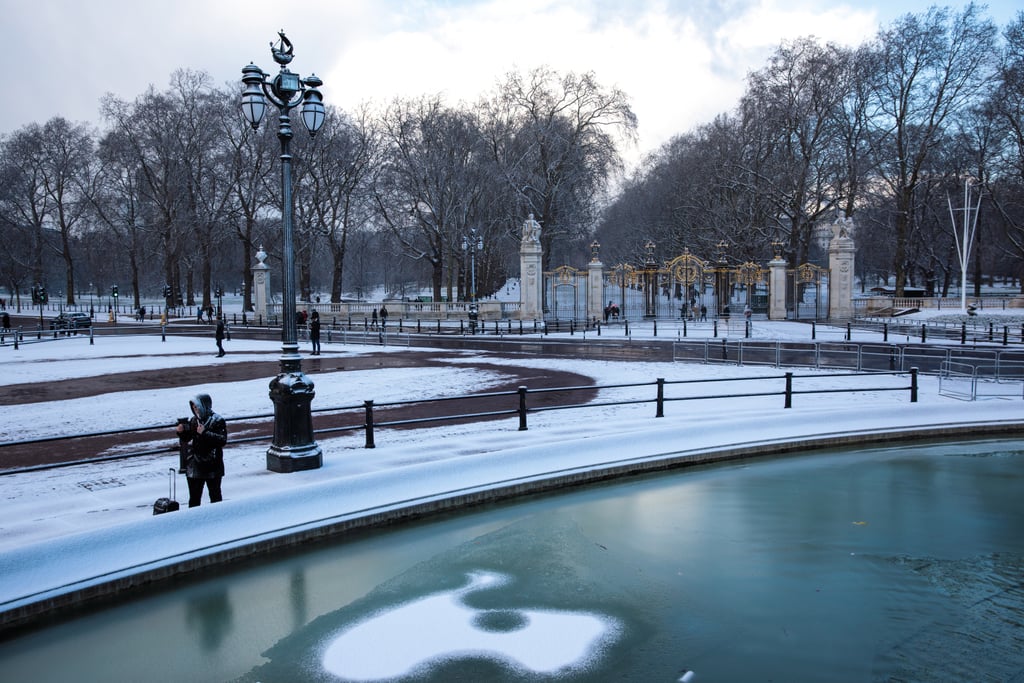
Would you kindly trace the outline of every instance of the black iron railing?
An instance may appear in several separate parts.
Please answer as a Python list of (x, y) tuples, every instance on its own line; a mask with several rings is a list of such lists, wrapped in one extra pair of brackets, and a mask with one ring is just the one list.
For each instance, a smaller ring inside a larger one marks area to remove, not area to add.
[[(661, 378), (648, 382), (530, 389), (521, 385), (517, 390), (379, 403), (367, 400), (359, 404), (313, 409), (314, 415), (337, 414), (359, 416), (350, 423), (317, 429), (313, 432), (320, 437), (336, 433), (363, 431), (365, 435), (364, 448), (375, 448), (376, 432), (382, 428), (410, 427), (429, 423), (460, 422), (517, 416), (520, 431), (528, 430), (528, 415), (549, 411), (593, 408), (625, 405), (654, 404), (654, 418), (664, 418), (667, 405), (673, 402), (780, 396), (783, 409), (792, 408), (794, 396), (815, 394), (890, 391), (907, 392), (911, 403), (918, 400), (918, 369), (912, 368), (907, 372), (864, 372), (817, 374), (796, 374), (792, 372), (771, 376), (673, 380)], [(118, 437), (156, 433), (160, 439), (173, 432), (174, 424), (161, 424), (122, 429), (31, 439), (0, 443), (0, 463), (6, 450), (91, 438)], [(0, 475), (43, 470), (176, 452), (178, 443), (174, 442), (159, 447), (49, 464), (0, 470)], [(671, 387), (721, 384), (750, 385), (751, 390), (687, 395), (667, 395)], [(605, 392), (606, 396), (619, 389), (650, 389), (650, 394), (637, 398), (605, 398), (598, 400), (574, 402), (572, 397), (581, 393)], [(495, 409), (467, 412), (448, 412), (431, 410), (453, 401), (470, 401), (475, 405), (494, 400)], [(879, 379), (886, 375), (909, 377), (909, 383), (869, 386), (851, 380), (864, 377)], [(387, 420), (387, 414), (413, 406), (426, 409), (431, 415)], [(273, 413), (227, 417), (229, 424), (260, 421), (273, 419)], [(268, 433), (232, 439), (233, 444), (260, 442), (273, 439), (269, 429)], [(530, 400), (542, 396), (557, 396), (547, 403)], [(828, 380), (829, 388), (820, 388), (821, 380)], [(815, 379), (815, 384), (801, 381)]]

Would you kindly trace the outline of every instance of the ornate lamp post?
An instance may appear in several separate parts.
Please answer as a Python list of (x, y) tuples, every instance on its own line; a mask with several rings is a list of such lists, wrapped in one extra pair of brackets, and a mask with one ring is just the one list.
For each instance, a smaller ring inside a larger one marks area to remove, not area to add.
[(301, 103), (302, 122), (312, 137), (319, 130), (325, 120), (325, 108), (318, 88), (323, 82), (314, 74), (304, 79), (287, 68), (293, 57), (293, 45), (280, 30), (278, 44), (270, 43), (273, 59), (280, 67), (279, 74), (271, 76), (252, 63), (242, 68), (244, 88), (241, 99), (243, 114), (255, 131), (267, 110), (267, 99), (279, 109), (278, 136), (281, 148), (283, 257), (283, 298), (282, 353), (280, 359), (280, 373), (270, 383), (270, 397), (275, 406), (275, 425), (273, 442), (267, 453), (267, 469), (276, 472), (289, 472), (319, 468), (322, 464), (322, 451), (313, 438), (310, 404), (315, 395), (313, 382), (303, 374), (298, 350), (295, 308), (294, 246), (292, 224), (293, 216), (290, 143), (292, 132), (289, 112)]
[(727, 252), (729, 245), (725, 240), (722, 240), (716, 245), (719, 251), (718, 262), (716, 270), (716, 284), (715, 288), (716, 298), (716, 304), (718, 315), (726, 319), (729, 319), (729, 303), (731, 299), (731, 291), (730, 269), (728, 265)]
[(653, 241), (649, 240), (644, 245), (645, 252), (644, 273), (645, 305), (645, 318), (655, 318), (657, 314), (657, 299), (658, 295), (657, 286), (657, 263), (655, 260), (654, 253), (656, 246)]
[(482, 251), (483, 247), (482, 236), (478, 236), (475, 228), (470, 228), (470, 237), (463, 236), (461, 246), (464, 254), (468, 251), (470, 258), (470, 267), (471, 275), (470, 279), (469, 296), (471, 304), (476, 302), (476, 295), (475, 256), (477, 251)]
[(470, 334), (476, 334), (478, 323), (479, 312), (476, 303), (476, 291), (475, 258), (477, 251), (482, 251), (483, 247), (482, 236), (478, 236), (475, 228), (471, 228), (469, 238), (463, 235), (461, 245), (464, 254), (468, 251), (470, 259), (470, 273), (469, 296), (470, 303), (468, 313), (470, 329)]

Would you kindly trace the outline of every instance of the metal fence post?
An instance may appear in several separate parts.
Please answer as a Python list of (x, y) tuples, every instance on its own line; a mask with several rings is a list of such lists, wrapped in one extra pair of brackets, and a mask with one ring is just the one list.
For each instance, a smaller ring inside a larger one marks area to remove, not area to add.
[(911, 378), (911, 382), (910, 391), (911, 395), (910, 399), (911, 403), (916, 403), (918, 399), (918, 368), (913, 366), (910, 370)]
[(365, 448), (370, 449), (375, 448), (374, 437), (373, 404), (373, 400), (364, 400), (365, 416), (365, 430), (366, 434), (365, 439)]
[(657, 378), (656, 382), (657, 384), (656, 418), (660, 418), (664, 417), (664, 386), (665, 382), (664, 378)]
[(788, 409), (792, 407), (792, 386), (793, 372), (785, 372), (785, 391), (784, 408)]
[(519, 406), (518, 410), (519, 418), (519, 431), (523, 431), (527, 430), (527, 409), (526, 396), (528, 391), (526, 386), (521, 386), (518, 388), (519, 402)]

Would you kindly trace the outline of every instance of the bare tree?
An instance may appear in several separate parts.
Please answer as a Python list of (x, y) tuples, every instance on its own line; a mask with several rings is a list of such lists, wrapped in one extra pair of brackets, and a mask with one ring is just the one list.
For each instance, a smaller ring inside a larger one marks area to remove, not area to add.
[(258, 228), (266, 214), (274, 210), (274, 200), (279, 197), (280, 176), (275, 173), (274, 162), (280, 152), (274, 126), (264, 126), (255, 132), (237, 109), (238, 95), (229, 89), (223, 96), (223, 104), (220, 110), (220, 128), (225, 148), (223, 164), (229, 184), (229, 223), (234, 227), (234, 235), (241, 247), (238, 264), (238, 274), (243, 284), (243, 311), (252, 310), (253, 300), (250, 270), (254, 262), (254, 255), (261, 245), (258, 241)]
[(5, 266), (8, 281), (16, 294), (20, 294), (20, 287), (28, 278), (30, 283), (45, 284), (44, 255), (46, 251), (46, 227), (52, 211), (51, 198), (46, 189), (42, 126), (32, 123), (4, 139), (2, 149), (2, 164), (0, 174), (4, 181), (0, 196), (0, 217), (13, 237), (10, 244), (26, 245), (24, 249), (8, 249), (7, 256), (11, 262)]
[(185, 303), (193, 303), (191, 281), (183, 281), (182, 263), (188, 236), (187, 195), (182, 189), (188, 177), (174, 131), (177, 125), (177, 112), (170, 97), (157, 92), (152, 87), (130, 104), (108, 94), (102, 101), (101, 110), (105, 118), (134, 158), (138, 171), (138, 187), (141, 203), (145, 205), (147, 224), (157, 239), (166, 281), (175, 293), (184, 292)]
[(102, 138), (98, 146), (98, 162), (96, 171), (91, 178), (89, 194), (91, 204), (99, 224), (115, 235), (115, 241), (124, 250), (134, 293), (139, 291), (140, 275), (145, 252), (146, 236), (146, 225), (143, 217), (140, 170), (137, 156), (121, 134), (115, 129)]
[(616, 88), (608, 89), (601, 86), (593, 73), (563, 75), (542, 66), (525, 75), (517, 72), (509, 73), (496, 91), (482, 106), (490, 153), (518, 200), (519, 218), (509, 229), (513, 229), (531, 212), (544, 227), (541, 236), (547, 269), (558, 245), (591, 234), (609, 177), (623, 165), (617, 144), (621, 140), (632, 142), (635, 138), (638, 124), (625, 93)]
[(922, 15), (906, 14), (889, 28), (880, 31), (873, 47), (875, 66), (871, 87), (871, 137), (878, 175), (887, 187), (893, 202), (892, 220), (894, 235), (893, 263), (896, 295), (903, 295), (911, 260), (910, 247), (917, 190), (931, 160), (932, 152), (954, 119), (983, 94), (990, 81), (995, 28), (991, 21), (981, 18), (979, 7), (971, 3), (956, 15), (947, 8), (932, 8)]
[(1024, 293), (1024, 12), (1019, 12), (1014, 20), (1003, 30), (1004, 46), (1001, 54), (996, 88), (986, 108), (997, 129), (1000, 143), (994, 154), (992, 175), (986, 186), (992, 204), (1005, 230), (1006, 241), (1004, 251), (1016, 264), (1016, 273)]
[(318, 144), (314, 150), (306, 180), (309, 185), (309, 196), (316, 197), (307, 216), (312, 228), (323, 236), (331, 255), (331, 302), (340, 302), (343, 290), (345, 263), (349, 237), (355, 231), (368, 224), (373, 207), (371, 182), (373, 166), (379, 161), (380, 147), (379, 135), (368, 107), (364, 105), (351, 117), (331, 108), (323, 130), (318, 133)]
[(842, 158), (839, 154), (843, 102), (846, 96), (845, 70), (848, 62), (842, 49), (832, 45), (823, 45), (806, 37), (781, 46), (770, 59), (767, 67), (748, 76), (748, 86), (741, 107), (748, 125), (757, 130), (749, 138), (763, 141), (756, 148), (764, 151), (745, 160), (736, 177), (752, 179), (749, 191), (766, 193), (766, 201), (773, 206), (773, 225), (750, 224), (751, 231), (761, 231), (761, 244), (766, 245), (773, 236), (788, 237), (792, 266), (807, 261), (814, 239), (815, 224), (824, 216), (833, 213), (841, 200), (845, 176)]
[(65, 265), (65, 288), (68, 304), (75, 304), (75, 261), (72, 246), (76, 232), (82, 231), (82, 222), (89, 210), (88, 192), (90, 169), (94, 162), (94, 144), (92, 134), (84, 124), (74, 125), (63, 118), (57, 116), (46, 123), (41, 136), (43, 183), (50, 205), (52, 222), (59, 236), (59, 244), (55, 246)]
[(470, 113), (445, 106), (439, 96), (404, 101), (395, 100), (384, 115), (382, 123), (384, 154), (375, 186), (376, 202), (380, 217), (401, 246), (406, 257), (429, 261), (434, 299), (440, 301), (445, 283), (446, 266), (462, 235), (479, 220), (479, 204), (484, 188), (482, 139), (475, 119)]

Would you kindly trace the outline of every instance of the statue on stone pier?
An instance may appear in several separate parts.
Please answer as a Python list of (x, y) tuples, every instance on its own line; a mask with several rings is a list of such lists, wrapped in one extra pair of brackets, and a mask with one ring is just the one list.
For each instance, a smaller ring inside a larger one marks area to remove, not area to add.
[(534, 214), (530, 213), (528, 219), (524, 223), (522, 227), (522, 243), (540, 243), (541, 231), (541, 226), (539, 222), (534, 219)]

